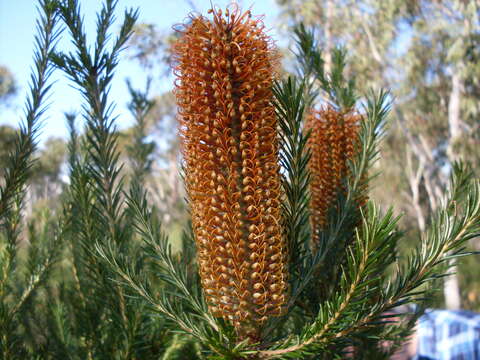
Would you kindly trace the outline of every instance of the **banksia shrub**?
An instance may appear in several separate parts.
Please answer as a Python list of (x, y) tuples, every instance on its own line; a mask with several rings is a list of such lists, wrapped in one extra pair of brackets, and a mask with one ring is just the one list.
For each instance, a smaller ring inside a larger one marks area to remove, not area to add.
[[(328, 224), (328, 212), (335, 204), (340, 192), (346, 193), (346, 180), (349, 172), (348, 167), (348, 161), (352, 161), (355, 154), (355, 149), (358, 145), (358, 135), (361, 116), (352, 112), (342, 113), (330, 106), (317, 110), (311, 110), (307, 117), (306, 124), (306, 129), (311, 132), (307, 143), (311, 153), (311, 158), (309, 162), (309, 168), (311, 175), (310, 189), (311, 197), (310, 206), (312, 231), (314, 240), (320, 231), (324, 230)], [(358, 202), (364, 203), (365, 199)]]
[(191, 22), (180, 30), (180, 37), (172, 50), (177, 64), (175, 70), (177, 78), (175, 92), (179, 109), (179, 122), (185, 170), (185, 180), (191, 208), (193, 228), (197, 246), (199, 270), (202, 284), (211, 312), (230, 321), (241, 337), (257, 338), (257, 328), (271, 316), (278, 316), (282, 314), (287, 295), (286, 244), (282, 237), (280, 205), (281, 187), (278, 160), (277, 122), (273, 105), (271, 86), (276, 75), (277, 53), (271, 40), (264, 32), (262, 22), (251, 17), (250, 12), (241, 13), (238, 9), (222, 11), (211, 10), (213, 20), (200, 16), (191, 16)]
[[(86, 36), (79, 1), (40, 1), (44, 13), (35, 58), (38, 75), (32, 78), (32, 99), (41, 99), (49, 59), (66, 74), (84, 97), (85, 136), (78, 136), (70, 114), (70, 178), (60, 216), (49, 228), (59, 251), (31, 249), (24, 262), (16, 262), (17, 228), (29, 165), (31, 149), (41, 102), (27, 100), (27, 125), (19, 136), (19, 147), (11, 154), (5, 187), (0, 188), (1, 224), (6, 226), (0, 237), (6, 240), (1, 258), (8, 262), (0, 313), (0, 359), (40, 358), (143, 359), (325, 359), (344, 358), (356, 348), (355, 357), (389, 358), (382, 343), (387, 339), (396, 345), (406, 337), (413, 323), (387, 321), (386, 314), (399, 305), (423, 300), (432, 296), (425, 283), (443, 276), (451, 259), (469, 254), (464, 245), (480, 233), (480, 182), (461, 164), (452, 164), (452, 180), (449, 194), (405, 263), (395, 257), (396, 244), (403, 235), (391, 210), (383, 214), (371, 201), (364, 211), (358, 211), (371, 167), (379, 153), (377, 149), (392, 96), (383, 91), (364, 96), (362, 116), (327, 108), (311, 114), (304, 132), (306, 113), (320, 92), (341, 109), (353, 109), (357, 101), (353, 79), (344, 78), (345, 51), (334, 51), (330, 73), (326, 73), (313, 33), (300, 26), (296, 29), (300, 78), (292, 76), (276, 82), (277, 54), (261, 23), (247, 12), (211, 10), (212, 17), (192, 16), (189, 23), (182, 27), (174, 49), (179, 128), (193, 229), (183, 234), (181, 252), (175, 254), (162, 228), (158, 210), (150, 202), (142, 173), (148, 170), (149, 152), (139, 157), (129, 185), (122, 175), (113, 108), (108, 92), (120, 54), (131, 35), (138, 12), (127, 11), (116, 40), (109, 36), (117, 1), (106, 0), (98, 16), (96, 37)], [(46, 277), (55, 253), (68, 256), (70, 278), (49, 283), (42, 297), (33, 294)], [(55, 36), (48, 35), (58, 13), (76, 50), (53, 50)], [(142, 123), (150, 105), (145, 96), (132, 94), (137, 101), (137, 146), (146, 143)], [(309, 203), (313, 206), (319, 246), (312, 251)]]

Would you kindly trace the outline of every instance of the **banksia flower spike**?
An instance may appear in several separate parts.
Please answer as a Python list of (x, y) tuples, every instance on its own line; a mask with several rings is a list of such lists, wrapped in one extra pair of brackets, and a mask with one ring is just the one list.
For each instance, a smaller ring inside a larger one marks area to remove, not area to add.
[(213, 21), (201, 16), (192, 16), (189, 24), (180, 29), (180, 37), (173, 48), (175, 61), (176, 87), (175, 92), (178, 105), (181, 142), (185, 168), (185, 180), (191, 208), (194, 232), (197, 244), (199, 272), (211, 313), (232, 322), (240, 337), (258, 340), (258, 330), (268, 317), (281, 315), (285, 304), (287, 293), (286, 241), (282, 238), (280, 204), (281, 192), (278, 158), (277, 124), (273, 106), (271, 86), (276, 74), (278, 57), (270, 38), (264, 33), (261, 21), (252, 18), (249, 11), (242, 13), (235, 8), (224, 11), (212, 9)]
[(311, 175), (310, 191), (311, 195), (311, 221), (314, 245), (320, 231), (327, 227), (328, 211), (336, 202), (339, 191), (346, 192), (344, 180), (348, 177), (348, 161), (353, 160), (358, 139), (359, 124), (360, 116), (352, 112), (342, 113), (329, 106), (318, 110), (312, 110), (307, 117), (306, 129), (311, 131), (308, 141), (308, 146), (311, 152), (311, 158), (309, 162), (309, 168)]

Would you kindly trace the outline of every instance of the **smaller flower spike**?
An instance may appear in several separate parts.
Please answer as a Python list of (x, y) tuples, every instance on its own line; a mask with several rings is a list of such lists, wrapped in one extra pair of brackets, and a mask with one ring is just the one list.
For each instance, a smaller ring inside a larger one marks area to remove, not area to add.
[(177, 77), (175, 91), (179, 112), (180, 137), (185, 167), (185, 180), (191, 208), (193, 226), (198, 252), (199, 271), (206, 299), (212, 313), (231, 322), (241, 338), (258, 339), (260, 326), (271, 316), (282, 315), (287, 295), (287, 250), (281, 227), (281, 193), (278, 152), (277, 123), (272, 102), (272, 84), (275, 77), (278, 57), (271, 40), (264, 32), (262, 22), (251, 17), (250, 12), (241, 13), (236, 7), (225, 11), (211, 10), (213, 20), (200, 16), (192, 16), (189, 24), (180, 29), (180, 36), (173, 49), (176, 64), (175, 73)]
[[(330, 106), (317, 110), (312, 110), (307, 117), (306, 129), (311, 131), (308, 141), (308, 146), (311, 152), (311, 158), (309, 162), (309, 167), (311, 174), (310, 190), (311, 194), (311, 219), (314, 247), (318, 238), (318, 233), (327, 227), (328, 210), (335, 205), (339, 191), (346, 192), (344, 180), (348, 177), (348, 160), (353, 160), (356, 144), (358, 137), (360, 115), (352, 112), (342, 113)], [(365, 201), (359, 201), (360, 207)]]

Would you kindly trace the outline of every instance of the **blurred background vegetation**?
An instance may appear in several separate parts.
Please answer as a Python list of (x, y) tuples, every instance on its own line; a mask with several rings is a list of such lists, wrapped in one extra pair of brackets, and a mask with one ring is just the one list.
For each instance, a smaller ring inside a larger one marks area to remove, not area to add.
[[(480, 2), (476, 0), (465, 1), (413, 0), (358, 1), (336, 0), (276, 0), (280, 15), (273, 20), (281, 39), (277, 39), (284, 56), (283, 64), (285, 72), (294, 71), (288, 49), (293, 46), (288, 39), (292, 26), (302, 21), (308, 26), (314, 26), (323, 45), (327, 71), (331, 64), (331, 51), (340, 44), (348, 50), (348, 76), (355, 78), (359, 94), (382, 87), (391, 89), (395, 102), (377, 170), (379, 174), (374, 183), (371, 195), (378, 203), (386, 207), (391, 205), (404, 214), (401, 224), (409, 239), (402, 246), (404, 250), (410, 248), (418, 235), (424, 231), (445, 192), (453, 161), (460, 159), (469, 161), (477, 175), (480, 169)], [(175, 107), (172, 92), (147, 95), (152, 104), (141, 129), (137, 124), (119, 131), (119, 147), (123, 155), (124, 172), (131, 172), (137, 155), (131, 146), (142, 130), (147, 136), (146, 155), (151, 162), (145, 183), (151, 194), (150, 201), (159, 208), (165, 226), (175, 246), (180, 246), (181, 234), (188, 218), (179, 166), (179, 148), (176, 136)], [(68, 183), (66, 139), (53, 137), (42, 143), (28, 190), (25, 212), (30, 226), (24, 228), (32, 233), (54, 218), (60, 210), (58, 205)], [(144, 24), (137, 24), (127, 52), (130, 61), (138, 62), (153, 82), (171, 82), (169, 48), (176, 35), (169, 24)], [(432, 306), (480, 311), (480, 264), (477, 257), (470, 257), (456, 265), (458, 274), (442, 285), (447, 295), (432, 299)], [(8, 107), (18, 93), (14, 74), (0, 64), (0, 109)], [(16, 128), (3, 124), (0, 128), (0, 183), (7, 155), (12, 149)], [(480, 250), (480, 239), (473, 239), (469, 245), (472, 250)], [(132, 101), (129, 107), (135, 117), (135, 90), (131, 89)], [(59, 280), (70, 273), (58, 271), (56, 275)], [(195, 1), (190, 1), (191, 8), (195, 11)], [(67, 268), (69, 260), (65, 259), (62, 264)]]

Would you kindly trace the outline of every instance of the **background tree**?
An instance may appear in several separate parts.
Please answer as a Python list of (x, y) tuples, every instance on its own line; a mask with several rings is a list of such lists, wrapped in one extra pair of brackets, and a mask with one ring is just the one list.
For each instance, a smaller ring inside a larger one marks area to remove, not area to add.
[(0, 179), (3, 179), (7, 166), (9, 153), (13, 150), (15, 142), (16, 136), (16, 131), (13, 127), (6, 125), (2, 125), (0, 128)]
[(0, 65), (0, 105), (4, 105), (10, 98), (16, 94), (17, 90), (17, 86), (13, 75), (7, 67)]

